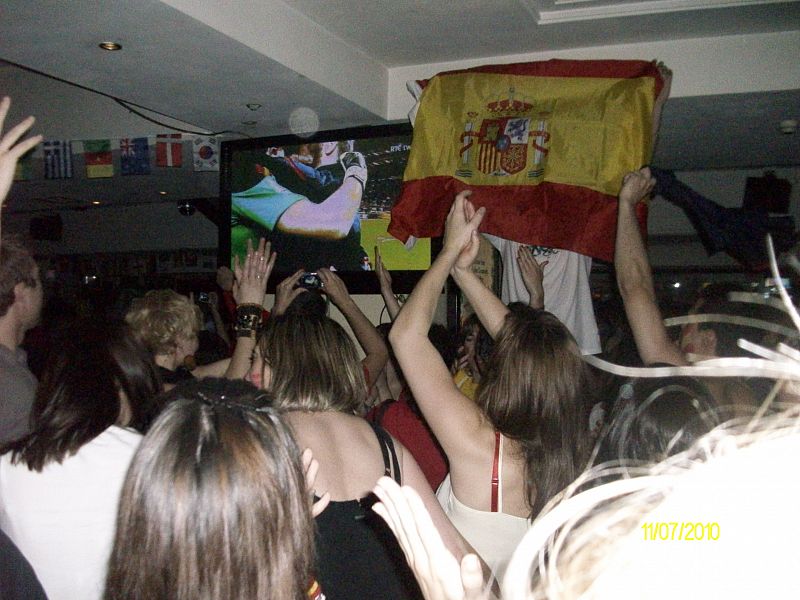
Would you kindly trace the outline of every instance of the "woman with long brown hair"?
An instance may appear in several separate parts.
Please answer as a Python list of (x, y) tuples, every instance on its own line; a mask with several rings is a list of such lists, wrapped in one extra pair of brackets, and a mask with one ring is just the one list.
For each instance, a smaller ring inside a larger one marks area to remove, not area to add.
[(260, 340), (250, 377), (255, 384), (271, 392), (275, 406), (282, 411), (300, 446), (311, 449), (320, 466), (315, 487), (317, 497), (330, 497), (330, 504), (317, 519), (317, 549), (319, 582), (328, 600), (359, 598), (403, 599), (418, 598), (420, 594), (399, 547), (387, 527), (369, 508), (374, 501), (371, 491), (380, 476), (389, 475), (419, 491), (432, 515), (433, 521), (453, 553), (460, 557), (468, 548), (444, 515), (419, 467), (407, 450), (383, 430), (358, 416), (367, 393), (363, 370), (352, 340), (339, 324), (324, 316), (288, 314), (270, 320)]
[[(468, 202), (469, 191), (458, 194), (447, 218), (443, 250), (415, 288), (395, 321), (389, 337), (405, 376), (424, 415), (449, 459), (450, 474), (438, 491), (439, 500), (454, 524), (499, 577), (515, 546), (543, 505), (576, 477), (583, 466), (587, 422), (583, 402), (586, 374), (577, 344), (565, 326), (552, 314), (522, 305), (511, 312), (470, 270), (480, 244), (478, 228), (485, 212)], [(427, 336), (438, 298), (448, 275), (452, 274), (490, 334), (496, 339), (474, 402), (460, 392)]]
[(122, 489), (115, 542), (110, 560), (104, 599), (237, 600), (309, 600), (308, 592), (313, 584), (313, 524), (299, 451), (290, 431), (274, 409), (265, 406), (269, 395), (240, 380), (205, 379), (182, 384), (167, 394), (168, 407), (153, 426), (134, 457)]

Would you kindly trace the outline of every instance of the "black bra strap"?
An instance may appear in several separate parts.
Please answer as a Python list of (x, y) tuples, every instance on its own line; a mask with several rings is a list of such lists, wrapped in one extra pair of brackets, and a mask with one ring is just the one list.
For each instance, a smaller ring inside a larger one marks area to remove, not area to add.
[(391, 436), (380, 426), (370, 423), (379, 441), (383, 458), (385, 470), (384, 474), (388, 477), (392, 477), (399, 485), (402, 485), (400, 467), (393, 442)]

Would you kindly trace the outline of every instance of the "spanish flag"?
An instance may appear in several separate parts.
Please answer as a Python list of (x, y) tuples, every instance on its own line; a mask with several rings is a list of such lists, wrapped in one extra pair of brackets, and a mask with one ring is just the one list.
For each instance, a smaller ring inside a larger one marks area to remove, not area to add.
[[(445, 72), (418, 83), (423, 89), (401, 195), (392, 211), (389, 232), (405, 243), (409, 236), (430, 237), (442, 235), (445, 218), (455, 194), (467, 188), (473, 191), (471, 202), (488, 208), (481, 230), (523, 243), (567, 249), (610, 262), (613, 258), (618, 193), (623, 175), (648, 163), (652, 152), (652, 112), (663, 82), (654, 62), (605, 60), (552, 60), (540, 62), (485, 66), (467, 70)], [(646, 208), (642, 203), (639, 218), (646, 232)]]

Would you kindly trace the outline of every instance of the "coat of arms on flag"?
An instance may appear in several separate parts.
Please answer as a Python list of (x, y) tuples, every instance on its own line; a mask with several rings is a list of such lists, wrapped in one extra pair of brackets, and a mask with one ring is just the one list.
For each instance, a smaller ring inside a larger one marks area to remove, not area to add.
[(544, 162), (549, 151), (548, 146), (550, 135), (547, 129), (549, 111), (538, 109), (531, 103), (514, 98), (514, 88), (509, 88), (507, 97), (487, 102), (481, 112), (468, 111), (463, 130), (459, 137), (460, 144), (458, 165), (455, 171), (457, 177), (472, 178), (474, 168), (486, 175), (501, 176), (513, 175), (529, 167), (526, 176), (531, 179), (540, 179), (544, 171)]
[(72, 169), (72, 149), (71, 142), (67, 140), (47, 140), (43, 143), (45, 174), (45, 179), (51, 179), (72, 178), (73, 174)]
[(182, 147), (181, 134), (158, 134), (156, 146), (156, 163), (158, 167), (174, 167), (178, 168), (182, 167)]
[(219, 145), (216, 137), (196, 136), (193, 143), (193, 158), (195, 171), (219, 171)]
[(107, 139), (103, 140), (83, 140), (85, 166), (87, 178), (100, 178), (113, 177), (114, 173), (110, 140)]
[(122, 138), (120, 141), (120, 147), (121, 167), (122, 175), (145, 175), (150, 173), (149, 150), (148, 138), (144, 137), (137, 138)]

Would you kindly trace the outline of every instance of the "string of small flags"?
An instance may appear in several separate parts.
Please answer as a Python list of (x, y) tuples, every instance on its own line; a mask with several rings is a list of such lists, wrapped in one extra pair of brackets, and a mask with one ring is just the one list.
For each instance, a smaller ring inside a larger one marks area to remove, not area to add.
[(155, 139), (155, 168), (183, 168), (183, 147), (185, 141), (191, 141), (193, 171), (219, 171), (220, 141), (214, 136), (183, 136), (179, 134), (160, 134), (154, 137), (123, 138), (116, 140), (119, 145), (115, 148), (112, 139), (74, 140), (47, 139), (39, 147), (29, 153), (18, 162), (14, 180), (29, 180), (33, 178), (33, 158), (42, 158), (45, 179), (64, 179), (73, 177), (73, 156), (83, 154), (87, 178), (107, 178), (116, 175), (112, 152), (113, 148), (119, 150), (121, 175), (147, 175), (151, 173), (151, 146)]

